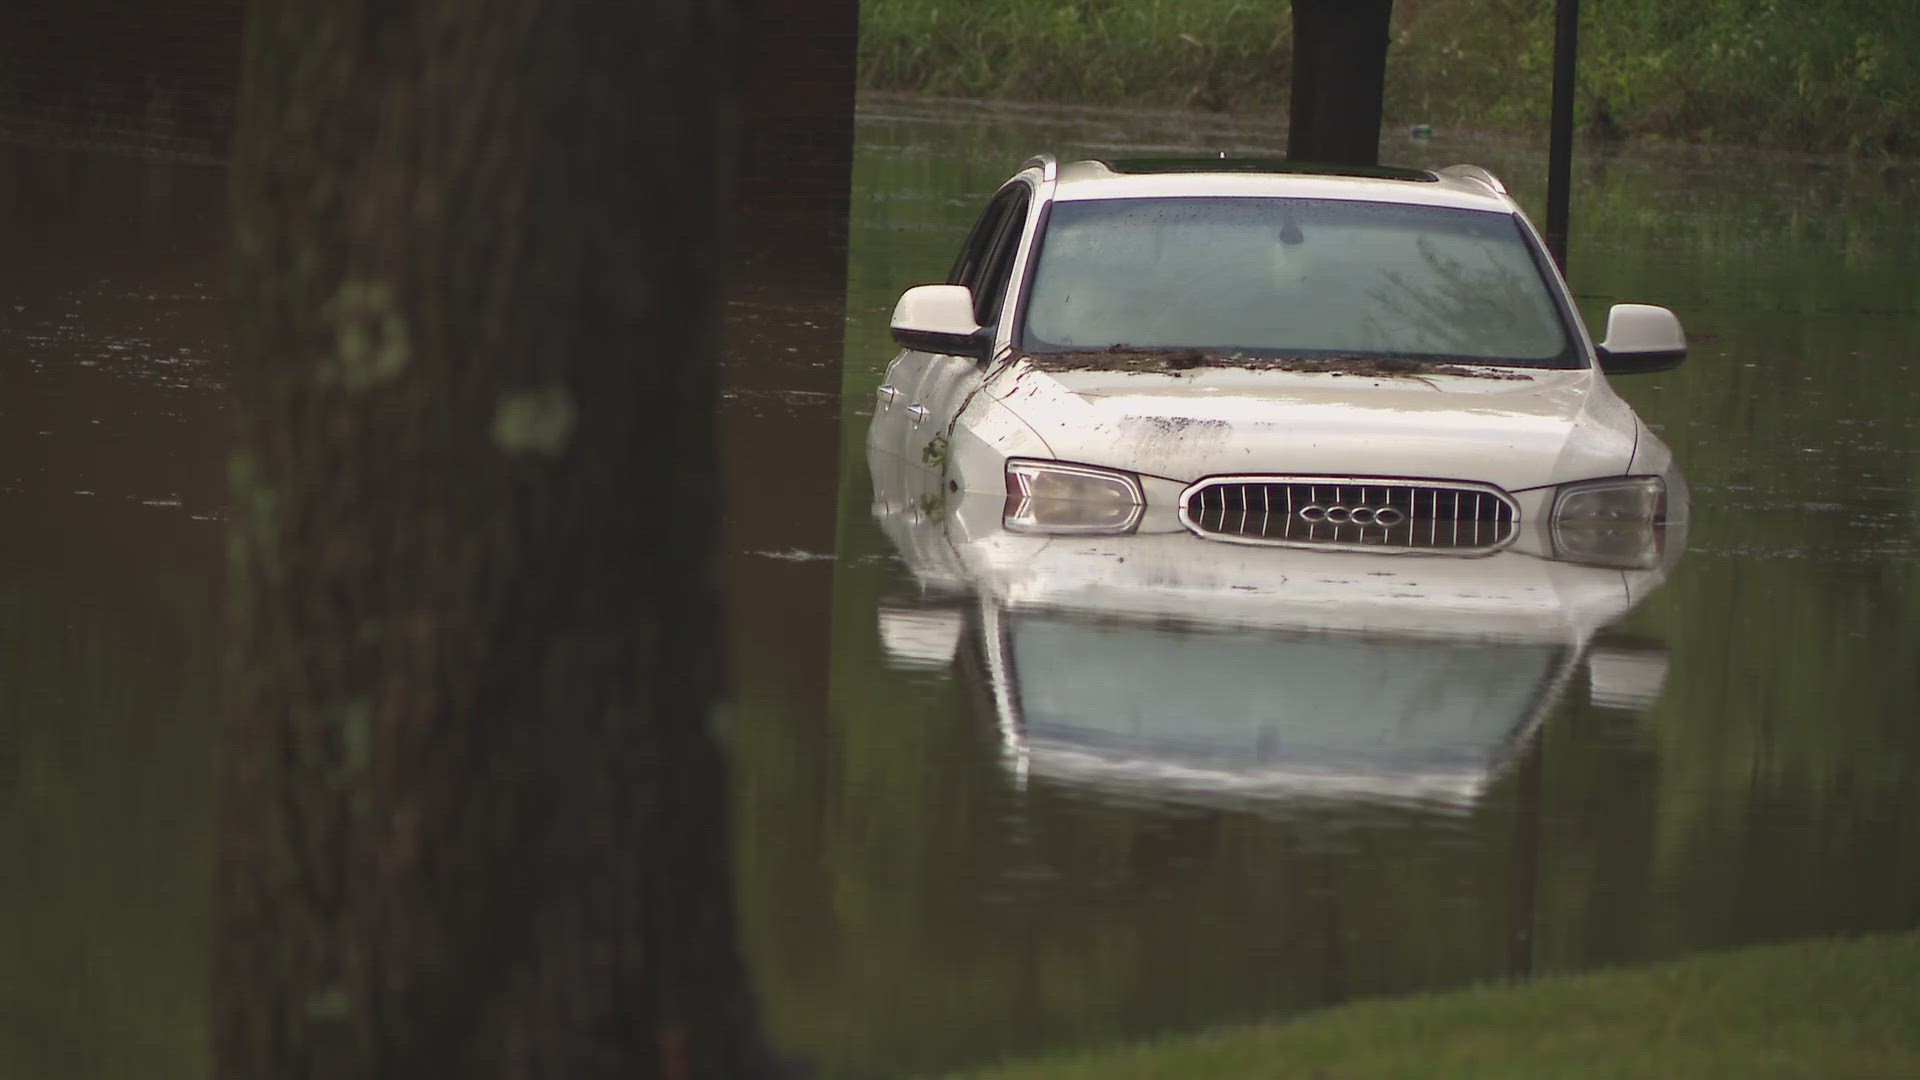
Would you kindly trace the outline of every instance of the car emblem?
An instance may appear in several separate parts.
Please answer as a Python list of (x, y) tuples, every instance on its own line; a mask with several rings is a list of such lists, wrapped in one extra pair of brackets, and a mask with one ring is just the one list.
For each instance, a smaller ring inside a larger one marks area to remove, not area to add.
[(1394, 506), (1349, 506), (1342, 504), (1324, 505), (1312, 502), (1296, 511), (1297, 516), (1311, 523), (1352, 524), (1364, 526), (1371, 525), (1390, 527), (1406, 520), (1406, 514)]

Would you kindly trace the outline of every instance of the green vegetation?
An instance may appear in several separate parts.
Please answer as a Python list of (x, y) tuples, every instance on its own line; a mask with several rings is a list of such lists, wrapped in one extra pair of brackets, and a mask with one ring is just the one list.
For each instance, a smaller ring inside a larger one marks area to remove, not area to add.
[[(1693, 5), (1650, 0), (1585, 0), (1582, 6), (1580, 122), (1595, 136), (1685, 140), (1901, 154), (1920, 151), (1912, 132), (1920, 130), (1920, 7), (1907, 0), (1717, 0)], [(1288, 3), (1222, 0), (863, 0), (859, 60), (862, 87), (938, 94), (1254, 111), (1283, 107), (1291, 65), (1292, 38)], [(1554, 0), (1396, 0), (1386, 91), (1389, 118), (1461, 127), (1536, 130), (1544, 124), (1550, 97)]]
[(1291, 30), (1286, 3), (1250, 3), (1245, 0), (1071, 0), (1035, 4), (1025, 0), (863, 0), (859, 49), (860, 81), (866, 87), (967, 95), (1180, 103), (1213, 107), (1263, 92), (1290, 55)]
[(1650, 966), (1545, 980), (1526, 987), (1459, 991), (1396, 1001), (1365, 1002), (1294, 1021), (1251, 1025), (1133, 1047), (1056, 1055), (971, 1075), (979, 1080), (1048, 1080), (1148, 1078), (1339, 1077), (1343, 1080), (1383, 1077), (1563, 1078), (1684, 1076), (1697, 1079), (1771, 1077), (1904, 1077), (1920, 1075), (1920, 932), (1779, 945)]
[[(0, 570), (0, 863), (7, 868), (0, 896), (0, 1072), (7, 1077), (143, 1077), (155, 1080), (197, 1080), (211, 1075), (207, 1029), (212, 934), (210, 885), (215, 866), (218, 637), (212, 574), (121, 573), (101, 562), (84, 573)], [(80, 529), (64, 528), (50, 535), (78, 537)], [(218, 550), (210, 534), (203, 549)]]

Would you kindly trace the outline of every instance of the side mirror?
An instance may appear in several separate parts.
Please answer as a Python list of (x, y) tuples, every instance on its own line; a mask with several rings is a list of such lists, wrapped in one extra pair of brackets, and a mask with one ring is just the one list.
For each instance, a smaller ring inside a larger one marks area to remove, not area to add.
[(935, 284), (918, 286), (907, 290), (898, 301), (891, 320), (892, 337), (905, 349), (986, 359), (992, 349), (992, 329), (977, 324), (974, 318), (972, 293), (965, 285)]
[(1663, 307), (1641, 304), (1616, 304), (1610, 309), (1606, 337), (1596, 348), (1602, 370), (1609, 374), (1647, 373), (1668, 370), (1678, 365), (1686, 355), (1685, 337), (1678, 319), (1673, 312)]

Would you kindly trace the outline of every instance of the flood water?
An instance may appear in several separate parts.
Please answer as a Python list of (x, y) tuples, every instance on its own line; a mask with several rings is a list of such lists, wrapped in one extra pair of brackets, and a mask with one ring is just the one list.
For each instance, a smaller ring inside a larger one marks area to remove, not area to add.
[[(1673, 306), (1694, 346), (1679, 370), (1614, 383), (1673, 448), (1695, 491), (1687, 551), (1665, 572), (1598, 571), (1521, 556), (1392, 564), (1142, 537), (1143, 544), (1027, 543), (999, 531), (997, 513), (875, 491), (862, 440), (890, 347), (885, 320), (900, 289), (941, 278), (985, 197), (1031, 153), (1250, 151), (1281, 146), (1277, 129), (1184, 117), (1008, 111), (871, 98), (860, 115), (842, 347), (839, 298), (772, 258), (728, 306), (729, 567), (734, 588), (736, 853), (747, 945), (776, 1039), (828, 1077), (905, 1077), (1022, 1054), (1303, 1011), (1353, 998), (1492, 982), (1811, 935), (1920, 925), (1920, 278), (1920, 169), (1628, 147), (1577, 159), (1570, 277), (1591, 326), (1618, 300)], [(224, 458), (222, 168), (9, 145), (0, 149), (0, 967), (0, 1062), (23, 1077), (206, 1076)], [(1488, 165), (1543, 219), (1543, 149), (1443, 136), (1386, 146), (1389, 160)], [(1305, 700), (1275, 752), (1263, 702)]]

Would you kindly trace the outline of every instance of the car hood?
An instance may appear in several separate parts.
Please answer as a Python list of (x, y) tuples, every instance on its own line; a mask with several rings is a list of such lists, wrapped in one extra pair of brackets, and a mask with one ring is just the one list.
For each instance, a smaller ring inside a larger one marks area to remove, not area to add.
[(1221, 474), (1388, 475), (1478, 480), (1513, 491), (1626, 471), (1634, 455), (1637, 427), (1630, 410), (1593, 371), (1497, 369), (1487, 375), (1390, 375), (1211, 368), (1182, 372), (1045, 370), (1021, 359), (994, 374), (987, 391), (1037, 433), (1055, 458), (1129, 469), (1183, 482)]

